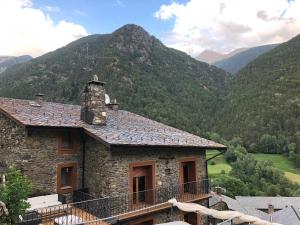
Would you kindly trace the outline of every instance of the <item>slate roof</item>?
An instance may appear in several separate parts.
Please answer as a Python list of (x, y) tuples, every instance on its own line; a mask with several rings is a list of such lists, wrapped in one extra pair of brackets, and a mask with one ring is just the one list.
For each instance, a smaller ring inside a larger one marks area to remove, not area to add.
[[(209, 200), (210, 206), (212, 206), (220, 202), (225, 202), (228, 208), (228, 209), (241, 212), (250, 215), (269, 221), (272, 215), (272, 222), (280, 223), (284, 225), (300, 225), (300, 212), (297, 206), (300, 202), (299, 201), (300, 197), (266, 197), (236, 196), (235, 199), (229, 197), (224, 195), (218, 195), (214, 194)], [(259, 209), (266, 209), (265, 205), (268, 206), (268, 203), (277, 204), (277, 209), (281, 209), (271, 214), (271, 215), (262, 211), (258, 210), (257, 206), (262, 207)], [(254, 204), (255, 201), (261, 202), (257, 204)], [(280, 199), (283, 202), (280, 205)]]
[(300, 223), (300, 218), (296, 210), (293, 206), (288, 206), (287, 208), (274, 212), (272, 216), (273, 221), (275, 221), (278, 223), (292, 225), (299, 225)]
[(117, 110), (117, 111), (107, 108), (107, 120), (106, 125), (96, 126), (90, 125), (80, 120), (80, 111), (81, 107), (78, 105), (73, 105), (49, 102), (43, 102), (41, 107), (35, 106), (35, 101), (4, 98), (0, 98), (0, 112), (2, 112), (16, 121), (21, 124), (27, 126), (54, 127), (59, 127), (82, 128), (90, 135), (110, 145), (133, 145), (156, 146), (199, 147), (209, 149), (223, 149), (227, 147), (225, 146), (214, 142), (175, 128), (163, 124), (124, 110)]
[(228, 209), (241, 212), (245, 214), (250, 215), (261, 218), (261, 219), (268, 220), (269, 218), (268, 214), (254, 208), (252, 208), (247, 205), (243, 205), (235, 199), (229, 197), (224, 195), (219, 196), (217, 195), (213, 195), (213, 197), (209, 199), (210, 203), (210, 206), (212, 206), (211, 204), (215, 205), (216, 204), (219, 202), (225, 202), (228, 208)]
[(283, 209), (287, 207), (292, 205), (297, 208), (300, 208), (300, 197), (262, 197), (244, 196), (236, 196), (235, 199), (243, 205), (245, 205), (258, 209), (268, 209), (268, 204), (270, 204), (274, 205), (274, 208), (277, 209)]

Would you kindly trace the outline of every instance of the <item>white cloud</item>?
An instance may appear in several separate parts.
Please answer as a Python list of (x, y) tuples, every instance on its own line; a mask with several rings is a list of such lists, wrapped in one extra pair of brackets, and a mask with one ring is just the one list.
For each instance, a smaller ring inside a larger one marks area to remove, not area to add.
[(171, 33), (163, 37), (163, 41), (170, 46), (186, 52), (192, 55), (196, 55), (205, 49), (210, 49), (223, 52), (227, 52), (234, 49), (242, 47), (248, 47), (273, 43), (283, 42), (300, 33), (300, 0), (294, 0), (289, 2), (286, 0), (249, 0), (245, 1), (237, 0), (191, 0), (185, 4), (181, 4), (174, 1), (168, 5), (162, 5), (159, 10), (155, 13), (155, 17), (164, 21), (170, 20), (175, 22)]
[(49, 15), (45, 14), (42, 10), (35, 8), (30, 0), (0, 0), (0, 27), (1, 31), (0, 40), (0, 55), (16, 55), (29, 54), (33, 56), (38, 56), (49, 51), (51, 51), (63, 46), (72, 41), (84, 36), (88, 35), (88, 33), (84, 27), (80, 25), (68, 22), (63, 20), (56, 23), (51, 19)]
[(53, 12), (60, 12), (60, 8), (57, 6), (46, 6), (44, 7), (46, 11)]

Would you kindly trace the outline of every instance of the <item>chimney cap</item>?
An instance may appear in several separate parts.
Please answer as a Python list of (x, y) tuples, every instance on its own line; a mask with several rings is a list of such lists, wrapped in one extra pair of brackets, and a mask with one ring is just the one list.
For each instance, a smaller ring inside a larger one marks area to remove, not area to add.
[(34, 96), (39, 97), (44, 97), (45, 95), (41, 93), (38, 93)]
[(99, 80), (97, 75), (93, 75), (93, 79), (87, 83), (89, 84), (93, 84), (102, 85), (102, 86), (106, 83), (99, 81)]

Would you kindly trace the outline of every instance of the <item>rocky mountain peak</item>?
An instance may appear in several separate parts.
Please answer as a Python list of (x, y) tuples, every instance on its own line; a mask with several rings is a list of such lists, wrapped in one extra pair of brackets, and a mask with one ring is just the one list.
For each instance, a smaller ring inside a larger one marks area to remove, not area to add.
[(115, 37), (113, 38), (116, 39), (114, 43), (118, 43), (116, 47), (120, 50), (123, 51), (130, 53), (135, 53), (139, 52), (143, 54), (143, 55), (147, 52), (149, 53), (154, 45), (158, 46), (163, 47), (162, 43), (157, 39), (141, 27), (137, 25), (133, 24), (127, 24), (120, 28), (111, 34)]

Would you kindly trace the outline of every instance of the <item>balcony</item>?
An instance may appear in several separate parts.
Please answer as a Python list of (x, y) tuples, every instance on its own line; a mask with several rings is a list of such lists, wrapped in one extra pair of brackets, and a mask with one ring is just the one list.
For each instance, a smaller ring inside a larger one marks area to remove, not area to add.
[[(67, 220), (63, 223), (59, 223), (59, 219), (68, 217), (77, 218), (84, 224), (102, 225), (106, 222), (126, 220), (138, 216), (159, 211), (164, 209), (171, 208), (171, 204), (167, 203), (169, 199), (174, 198), (182, 202), (191, 202), (201, 200), (209, 197), (208, 191), (209, 189), (209, 185), (207, 180), (201, 180), (201, 181), (172, 185), (165, 187), (159, 187), (154, 189), (128, 194), (122, 194), (114, 197), (100, 198), (96, 199), (89, 194), (78, 191), (74, 192), (74, 203), (55, 206), (54, 207), (44, 208), (29, 212), (24, 215), (20, 224), (25, 225), (30, 225), (39, 224), (50, 225), (59, 224), (70, 225), (75, 223)], [(78, 221), (76, 224), (80, 224)]]

